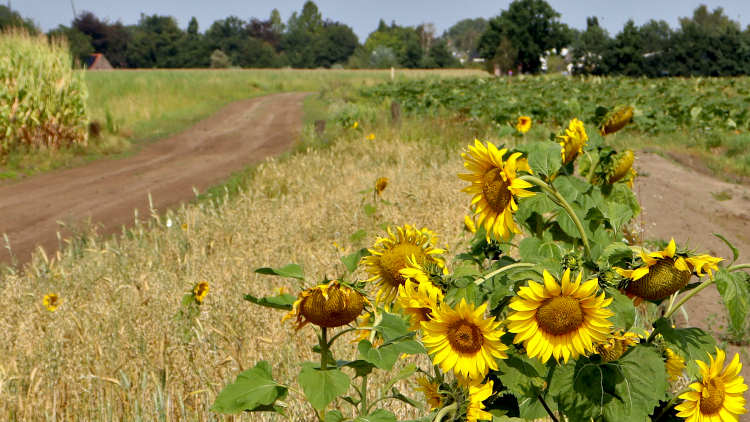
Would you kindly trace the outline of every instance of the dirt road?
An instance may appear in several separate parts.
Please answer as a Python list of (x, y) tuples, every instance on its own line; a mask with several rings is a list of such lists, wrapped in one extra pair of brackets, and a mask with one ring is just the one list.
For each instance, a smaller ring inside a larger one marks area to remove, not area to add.
[[(208, 118), (179, 134), (147, 146), (133, 156), (117, 160), (103, 159), (81, 167), (48, 173), (0, 188), (0, 234), (7, 233), (12, 253), (19, 263), (29, 262), (32, 252), (39, 245), (49, 252), (57, 249), (58, 221), (75, 224), (89, 219), (100, 228), (99, 232), (105, 234), (116, 232), (120, 227), (133, 221), (135, 208), (141, 216), (149, 216), (148, 193), (152, 196), (154, 206), (161, 210), (194, 197), (193, 187), (201, 191), (223, 180), (233, 172), (270, 155), (278, 154), (291, 146), (299, 134), (302, 120), (302, 103), (305, 93), (286, 93), (266, 96), (232, 103)], [(6, 248), (0, 248), (0, 262), (10, 262), (12, 257)]]

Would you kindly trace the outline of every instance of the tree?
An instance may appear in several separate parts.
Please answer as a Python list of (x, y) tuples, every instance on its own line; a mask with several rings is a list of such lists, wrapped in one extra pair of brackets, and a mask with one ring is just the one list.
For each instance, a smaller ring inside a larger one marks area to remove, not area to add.
[(521, 67), (523, 71), (534, 73), (539, 72), (541, 65), (540, 58), (548, 51), (553, 49), (560, 50), (569, 44), (571, 37), (569, 28), (557, 20), (560, 15), (544, 0), (514, 0), (509, 6), (508, 10), (502, 11), (500, 15), (489, 20), (489, 26), (479, 39), (479, 51), (482, 57), (489, 60), (495, 57), (502, 38), (506, 37), (518, 52), (515, 64)]
[(623, 29), (615, 38), (608, 53), (604, 58), (610, 73), (620, 74), (630, 76), (639, 76), (644, 74), (644, 47), (642, 38), (639, 30), (632, 20), (628, 20)]
[(446, 39), (449, 48), (466, 61), (478, 56), (477, 47), (479, 39), (486, 30), (488, 26), (487, 20), (483, 18), (477, 18), (475, 19), (464, 19), (458, 22), (451, 27), (443, 34), (443, 38)]
[(148, 16), (142, 14), (139, 22), (132, 32), (132, 40), (128, 47), (128, 66), (135, 68), (168, 68), (185, 67), (180, 61), (181, 57), (179, 50), (184, 34), (173, 17), (156, 15)]
[(231, 64), (228, 56), (222, 51), (217, 49), (213, 51), (210, 58), (211, 68), (228, 68)]
[[(399, 26), (393, 23), (388, 27), (381, 19), (378, 29), (369, 35), (365, 43), (365, 48), (372, 53), (379, 49), (381, 57), (386, 57), (384, 48), (389, 49), (395, 56), (399, 65), (403, 67), (412, 68), (420, 67), (422, 63), (424, 51), (421, 46), (420, 37), (416, 30), (411, 27), (405, 27)], [(376, 61), (380, 66), (387, 62), (379, 58)]]
[(196, 18), (192, 17), (189, 23), (186, 31), (179, 43), (178, 50), (179, 59), (178, 60), (182, 67), (190, 68), (203, 67), (208, 67), (210, 64), (210, 49), (205, 43), (204, 36), (199, 33), (199, 26)]
[(338, 22), (326, 22), (323, 27), (319, 35), (315, 44), (316, 56), (315, 63), (316, 67), (329, 67), (338, 63), (345, 63), (359, 45), (358, 39), (356, 35), (350, 27)]
[(104, 54), (112, 65), (116, 67), (127, 67), (127, 47), (131, 39), (130, 33), (124, 25), (118, 21), (113, 24), (100, 20), (91, 12), (84, 11), (73, 20), (73, 27), (82, 33), (90, 37), (92, 46), (95, 52)]
[(442, 68), (458, 67), (459, 63), (448, 47), (447, 41), (444, 39), (440, 39), (434, 42), (428, 53), (428, 56), (431, 62), (435, 67)]
[(234, 16), (230, 16), (224, 19), (215, 21), (206, 32), (204, 37), (206, 44), (211, 51), (216, 50), (221, 50), (229, 59), (232, 64), (237, 64), (238, 57), (243, 43), (247, 37), (246, 28), (246, 22), (238, 17)]
[(39, 31), (36, 26), (30, 18), (24, 18), (18, 13), (5, 6), (0, 6), (0, 30), (11, 27), (22, 27), (31, 34), (37, 34)]
[(611, 41), (610, 37), (607, 31), (599, 25), (598, 17), (587, 17), (587, 29), (579, 33), (573, 42), (571, 50), (571, 54), (573, 59), (573, 72), (577, 74), (593, 74), (600, 75), (608, 73), (609, 69), (604, 61), (604, 57), (608, 52)]
[(68, 27), (63, 25), (60, 25), (48, 33), (48, 37), (62, 37), (66, 39), (72, 56), (77, 65), (83, 65), (91, 54), (94, 53), (90, 38), (75, 28)]

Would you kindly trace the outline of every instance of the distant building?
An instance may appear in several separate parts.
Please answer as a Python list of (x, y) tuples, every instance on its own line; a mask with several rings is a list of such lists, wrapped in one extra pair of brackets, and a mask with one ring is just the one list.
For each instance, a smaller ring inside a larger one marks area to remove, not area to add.
[(86, 68), (89, 70), (112, 70), (113, 68), (111, 64), (103, 54), (99, 53), (94, 53), (89, 56), (86, 61)]

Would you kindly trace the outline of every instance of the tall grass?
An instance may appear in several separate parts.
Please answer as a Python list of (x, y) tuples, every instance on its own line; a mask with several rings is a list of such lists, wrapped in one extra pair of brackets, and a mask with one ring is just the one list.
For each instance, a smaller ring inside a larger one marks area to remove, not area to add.
[(75, 144), (85, 144), (87, 139), (87, 119), (86, 106), (87, 88), (80, 73), (73, 70), (71, 57), (66, 43), (61, 39), (48, 40), (46, 36), (31, 36), (25, 30), (12, 28), (0, 32), (0, 127), (0, 157), (18, 149), (35, 150), (42, 147), (53, 148), (65, 147)]

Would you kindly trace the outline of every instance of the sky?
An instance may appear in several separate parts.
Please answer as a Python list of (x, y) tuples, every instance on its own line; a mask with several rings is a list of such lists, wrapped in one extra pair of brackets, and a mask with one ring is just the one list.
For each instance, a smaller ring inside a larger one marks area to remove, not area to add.
[[(170, 15), (176, 18), (180, 27), (185, 28), (191, 17), (196, 16), (202, 33), (215, 21), (233, 15), (248, 20), (252, 17), (267, 19), (272, 9), (278, 8), (284, 21), (295, 11), (301, 10), (304, 0), (1, 0), (0, 4), (9, 2), (12, 9), (31, 19), (45, 31), (56, 27), (60, 24), (70, 25), (73, 17), (72, 2), (77, 13), (85, 10), (111, 22), (120, 21), (126, 25), (137, 23), (141, 13), (148, 14)], [(316, 0), (317, 4), (324, 18), (342, 22), (352, 27), (362, 43), (376, 29), (379, 19), (403, 25), (415, 26), (424, 23), (434, 23), (437, 34), (441, 34), (455, 23), (464, 18), (489, 17), (495, 16), (508, 7), (510, 0), (473, 0), (469, 1), (443, 0)], [(664, 20), (672, 27), (676, 29), (680, 17), (691, 16), (694, 9), (701, 4), (706, 4), (710, 10), (721, 7), (729, 18), (740, 23), (743, 29), (750, 25), (750, 0), (632, 0), (628, 1), (618, 0), (547, 0), (550, 5), (561, 14), (560, 20), (574, 28), (585, 29), (587, 16), (597, 16), (601, 25), (612, 35), (618, 33), (628, 19), (632, 19), (640, 26), (651, 19)]]

